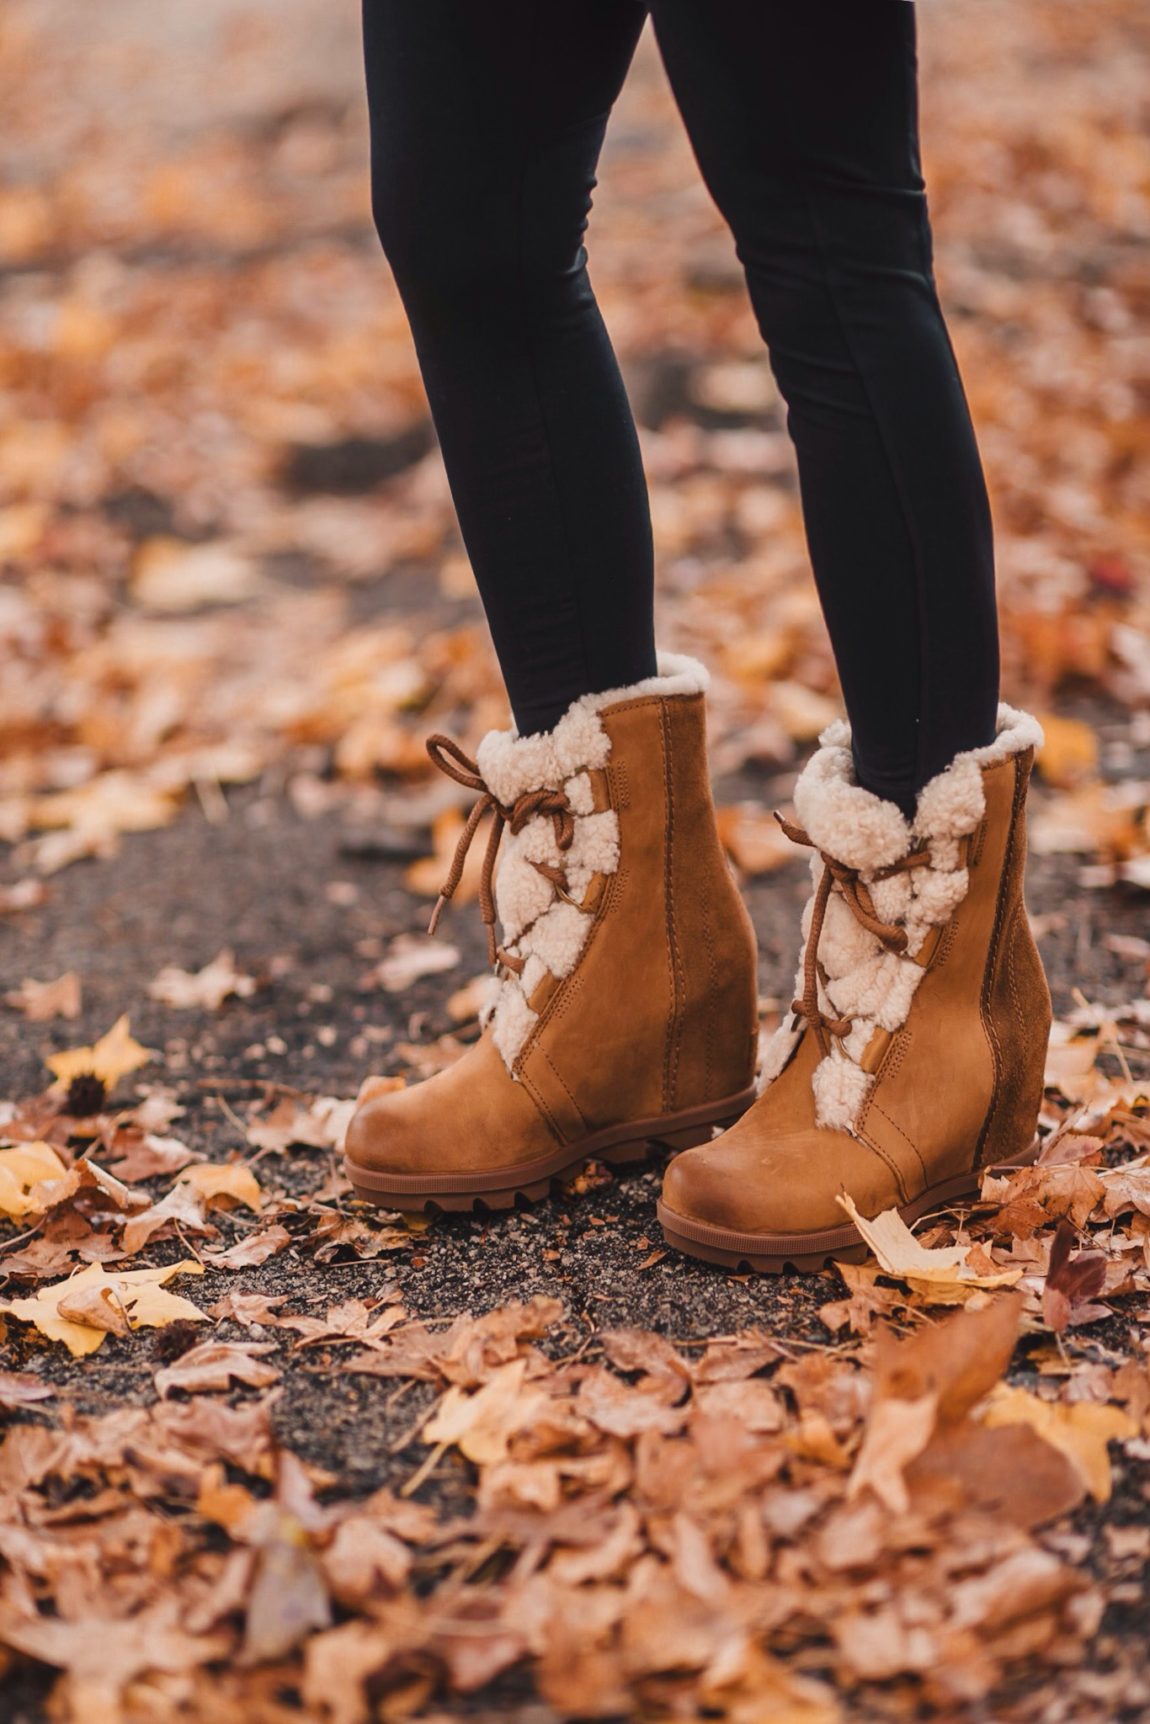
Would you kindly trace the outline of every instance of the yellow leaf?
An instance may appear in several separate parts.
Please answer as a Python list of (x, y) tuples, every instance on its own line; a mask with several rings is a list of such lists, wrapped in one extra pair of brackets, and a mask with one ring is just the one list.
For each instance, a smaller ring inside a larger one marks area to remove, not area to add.
[(46, 1062), (60, 1085), (67, 1085), (78, 1076), (90, 1074), (99, 1077), (110, 1090), (124, 1076), (149, 1062), (154, 1056), (152, 1051), (143, 1047), (131, 1037), (129, 1018), (123, 1014), (104, 1036), (93, 1045), (65, 1051), (50, 1057)]
[(65, 1280), (41, 1288), (34, 1296), (0, 1303), (0, 1310), (33, 1324), (47, 1339), (62, 1342), (76, 1358), (95, 1351), (101, 1344), (106, 1330), (61, 1314), (61, 1307), (73, 1311), (87, 1308), (89, 1294), (107, 1295), (106, 1304), (123, 1309), (131, 1328), (164, 1326), (176, 1320), (203, 1322), (209, 1320), (191, 1301), (165, 1291), (165, 1284), (179, 1273), (203, 1274), (203, 1266), (192, 1259), (169, 1266), (113, 1272), (96, 1263)]
[(65, 1176), (67, 1170), (51, 1146), (40, 1140), (0, 1151), (0, 1212), (10, 1217), (18, 1217), (42, 1208), (36, 1197), (36, 1188), (39, 1184)]
[(1023, 1389), (1000, 1383), (994, 1390), (981, 1419), (989, 1427), (1020, 1423), (1029, 1424), (1043, 1440), (1062, 1452), (1072, 1464), (1092, 1496), (1100, 1503), (1108, 1500), (1112, 1490), (1108, 1442), (1138, 1436), (1139, 1427), (1125, 1412), (1114, 1406), (1096, 1402), (1048, 1403)]
[(1094, 775), (1098, 765), (1098, 738), (1094, 728), (1080, 721), (1046, 713), (1041, 718), (1045, 740), (1037, 758), (1039, 769), (1047, 783), (1062, 788), (1067, 788)]
[(200, 1163), (186, 1168), (179, 1174), (177, 1183), (192, 1186), (207, 1203), (224, 1198), (230, 1198), (257, 1212), (261, 1204), (261, 1188), (250, 1168), (239, 1162), (225, 1164)]
[(489, 1465), (506, 1459), (510, 1441), (516, 1432), (538, 1417), (547, 1403), (547, 1396), (537, 1391), (523, 1391), (527, 1361), (520, 1357), (499, 1368), (477, 1392), (469, 1395), (458, 1386), (451, 1387), (423, 1429), (422, 1440), (429, 1445), (456, 1445), (467, 1458), (480, 1465)]
[(844, 1193), (838, 1196), (839, 1205), (846, 1211), (885, 1272), (906, 1281), (919, 1291), (929, 1295), (933, 1303), (960, 1303), (975, 1290), (1013, 1285), (1021, 1278), (1021, 1267), (989, 1276), (979, 1276), (965, 1267), (969, 1247), (964, 1245), (929, 1249), (922, 1246), (911, 1233), (896, 1209), (889, 1210), (870, 1220), (860, 1214), (850, 1196)]
[(745, 803), (721, 806), (715, 811), (721, 842), (736, 865), (744, 873), (754, 875), (766, 873), (794, 861), (798, 853), (793, 842), (787, 838), (772, 814), (753, 803)]

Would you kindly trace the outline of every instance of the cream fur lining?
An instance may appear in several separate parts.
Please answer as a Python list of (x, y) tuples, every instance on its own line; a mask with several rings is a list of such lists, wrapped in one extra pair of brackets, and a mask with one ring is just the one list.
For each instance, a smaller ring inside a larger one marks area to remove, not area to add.
[[(657, 675), (629, 686), (580, 697), (551, 730), (522, 737), (513, 731), (487, 733), (477, 749), (477, 762), (485, 783), (500, 801), (509, 805), (525, 792), (541, 788), (565, 789), (574, 817), (574, 837), (568, 851), (559, 851), (551, 818), (539, 815), (503, 843), (496, 880), (496, 905), (503, 928), (505, 949), (527, 960), (522, 976), (510, 975), (495, 982), (482, 1021), (490, 1022), (495, 1043), (510, 1073), (538, 1018), (528, 1002), (542, 979), (571, 975), (589, 936), (593, 915), (578, 908), (596, 876), (613, 874), (619, 867), (619, 826), (614, 810), (594, 812), (589, 772), (605, 766), (612, 746), (600, 715), (620, 703), (640, 697), (689, 695), (705, 691), (709, 680), (705, 667), (687, 656), (659, 654)], [(567, 903), (532, 863), (563, 867), (567, 882)]]
[[(795, 814), (818, 848), (811, 856), (812, 882), (817, 886), (823, 867), (818, 849), (857, 869), (870, 890), (878, 917), (907, 929), (906, 954), (892, 953), (859, 924), (836, 888), (830, 895), (820, 943), (820, 1004), (833, 1015), (851, 1017), (852, 1029), (817, 1066), (813, 1078), (817, 1123), (852, 1132), (872, 1082), (859, 1063), (877, 1027), (894, 1032), (906, 1022), (914, 994), (925, 970), (913, 960), (932, 929), (948, 921), (966, 894), (969, 876), (960, 864), (959, 840), (975, 830), (985, 810), (982, 770), (1043, 742), (1042, 728), (1032, 716), (1003, 704), (999, 706), (996, 739), (985, 747), (961, 753), (920, 790), (912, 823), (896, 805), (860, 787), (854, 780), (849, 725), (839, 720), (822, 733), (818, 750), (799, 776), (794, 793)], [(789, 1013), (764, 1052), (761, 1083), (765, 1088), (786, 1066), (802, 1035), (802, 1024)], [(923, 845), (930, 850), (930, 863), (882, 881), (873, 875)], [(813, 891), (802, 916), (803, 947), (796, 976), (796, 996), (802, 993), (804, 964), (814, 900)]]

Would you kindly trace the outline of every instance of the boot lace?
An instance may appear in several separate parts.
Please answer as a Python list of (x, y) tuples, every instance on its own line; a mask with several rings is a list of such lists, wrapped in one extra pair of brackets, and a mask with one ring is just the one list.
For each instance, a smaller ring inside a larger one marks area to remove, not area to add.
[[(852, 1017), (835, 1017), (823, 1011), (819, 1003), (819, 970), (818, 949), (831, 892), (836, 885), (855, 919), (889, 951), (904, 953), (908, 943), (907, 931), (899, 925), (883, 922), (878, 916), (868, 887), (858, 871), (819, 849), (823, 871), (816, 890), (804, 960), (803, 993), (792, 1001), (791, 1012), (804, 1019), (814, 1032), (824, 1058), (830, 1051), (830, 1037), (844, 1038), (854, 1025)], [(930, 862), (930, 849), (923, 847), (870, 874), (872, 881), (886, 879)], [(775, 811), (774, 816), (786, 836), (797, 844), (818, 849), (807, 831)]]
[[(457, 842), (453, 858), (429, 922), (429, 933), (434, 933), (444, 906), (451, 900), (461, 880), (470, 846), (484, 817), (489, 813), (493, 816), (481, 869), (479, 891), (480, 914), (486, 927), (489, 962), (497, 970), (501, 967), (517, 975), (523, 972), (525, 960), (503, 949), (497, 942), (495, 928), (494, 868), (504, 828), (517, 835), (529, 820), (539, 815), (552, 818), (557, 849), (566, 853), (573, 841), (575, 829), (573, 813), (564, 790), (541, 788), (525, 791), (509, 806), (501, 802), (489, 788), (477, 765), (452, 738), (437, 733), (427, 739), (426, 749), (435, 767), (478, 796)], [(542, 861), (531, 861), (531, 865), (550, 883), (561, 900), (573, 904), (564, 868)]]

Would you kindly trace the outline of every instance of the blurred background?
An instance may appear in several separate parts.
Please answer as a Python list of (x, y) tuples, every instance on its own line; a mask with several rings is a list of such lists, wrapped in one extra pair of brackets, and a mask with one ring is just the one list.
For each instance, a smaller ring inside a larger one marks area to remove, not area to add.
[[(4, 0), (0, 38), (0, 921), (24, 940), (15, 968), (70, 914), (62, 961), (103, 935), (148, 943), (160, 917), (177, 950), (257, 936), (277, 866), (319, 869), (316, 830), (338, 836), (320, 858), (374, 856), (396, 866), (395, 892), (433, 894), (462, 816), (449, 784), (432, 782), (421, 739), (445, 727), (469, 745), (507, 713), (447, 492), (403, 315), (371, 226), (357, 6), (322, 0), (124, 0), (83, 8), (64, 0)], [(926, 0), (919, 6), (924, 146), (940, 283), (981, 439), (996, 516), (1007, 696), (1035, 707), (1049, 727), (1034, 828), (1035, 851), (1050, 858), (1048, 927), (1079, 951), (1144, 915), (1150, 883), (1150, 478), (1150, 151), (1150, 15), (1141, 0)], [(649, 40), (612, 123), (590, 237), (591, 269), (642, 426), (658, 546), (662, 641), (707, 659), (716, 676), (712, 739), (728, 846), (746, 879), (767, 877), (785, 858), (770, 811), (839, 698), (805, 552), (791, 448), (730, 241), (702, 188)], [(1142, 983), (1150, 948), (1128, 929), (1112, 960)], [(103, 913), (126, 879), (141, 909)], [(244, 830), (277, 839), (257, 866)], [(119, 875), (73, 864), (115, 857)]]

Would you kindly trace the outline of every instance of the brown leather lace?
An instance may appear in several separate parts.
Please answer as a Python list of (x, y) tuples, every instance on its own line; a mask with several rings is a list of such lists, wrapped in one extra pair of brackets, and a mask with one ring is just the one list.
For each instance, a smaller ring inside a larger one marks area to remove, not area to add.
[[(849, 1034), (853, 1021), (850, 1017), (833, 1017), (821, 1010), (818, 993), (818, 948), (830, 895), (835, 883), (855, 918), (890, 951), (904, 952), (909, 941), (905, 928), (883, 922), (877, 915), (869, 889), (858, 872), (822, 850), (818, 851), (824, 866), (815, 897), (804, 959), (804, 986), (802, 995), (791, 1002), (791, 1012), (805, 1019), (813, 1030), (823, 1056), (830, 1052), (829, 1035), (841, 1038)], [(930, 862), (929, 848), (922, 848), (871, 874), (873, 880), (885, 879)], [(776, 811), (774, 816), (787, 837), (797, 844), (818, 848), (808, 833)]]
[[(552, 818), (557, 846), (562, 853), (570, 848), (574, 837), (574, 817), (564, 790), (541, 788), (523, 792), (510, 807), (500, 802), (485, 782), (477, 764), (453, 740), (439, 733), (427, 738), (427, 751), (434, 765), (453, 780), (478, 794), (458, 841), (451, 864), (430, 919), (429, 932), (434, 933), (444, 905), (451, 899), (461, 880), (469, 848), (482, 819), (490, 812), (493, 817), (480, 875), (479, 900), (482, 919), (486, 927), (489, 961), (519, 975), (526, 961), (498, 946), (495, 934), (494, 868), (504, 826), (516, 835), (530, 819), (540, 814)], [(547, 880), (563, 900), (572, 904), (564, 869), (538, 860), (530, 864)]]

